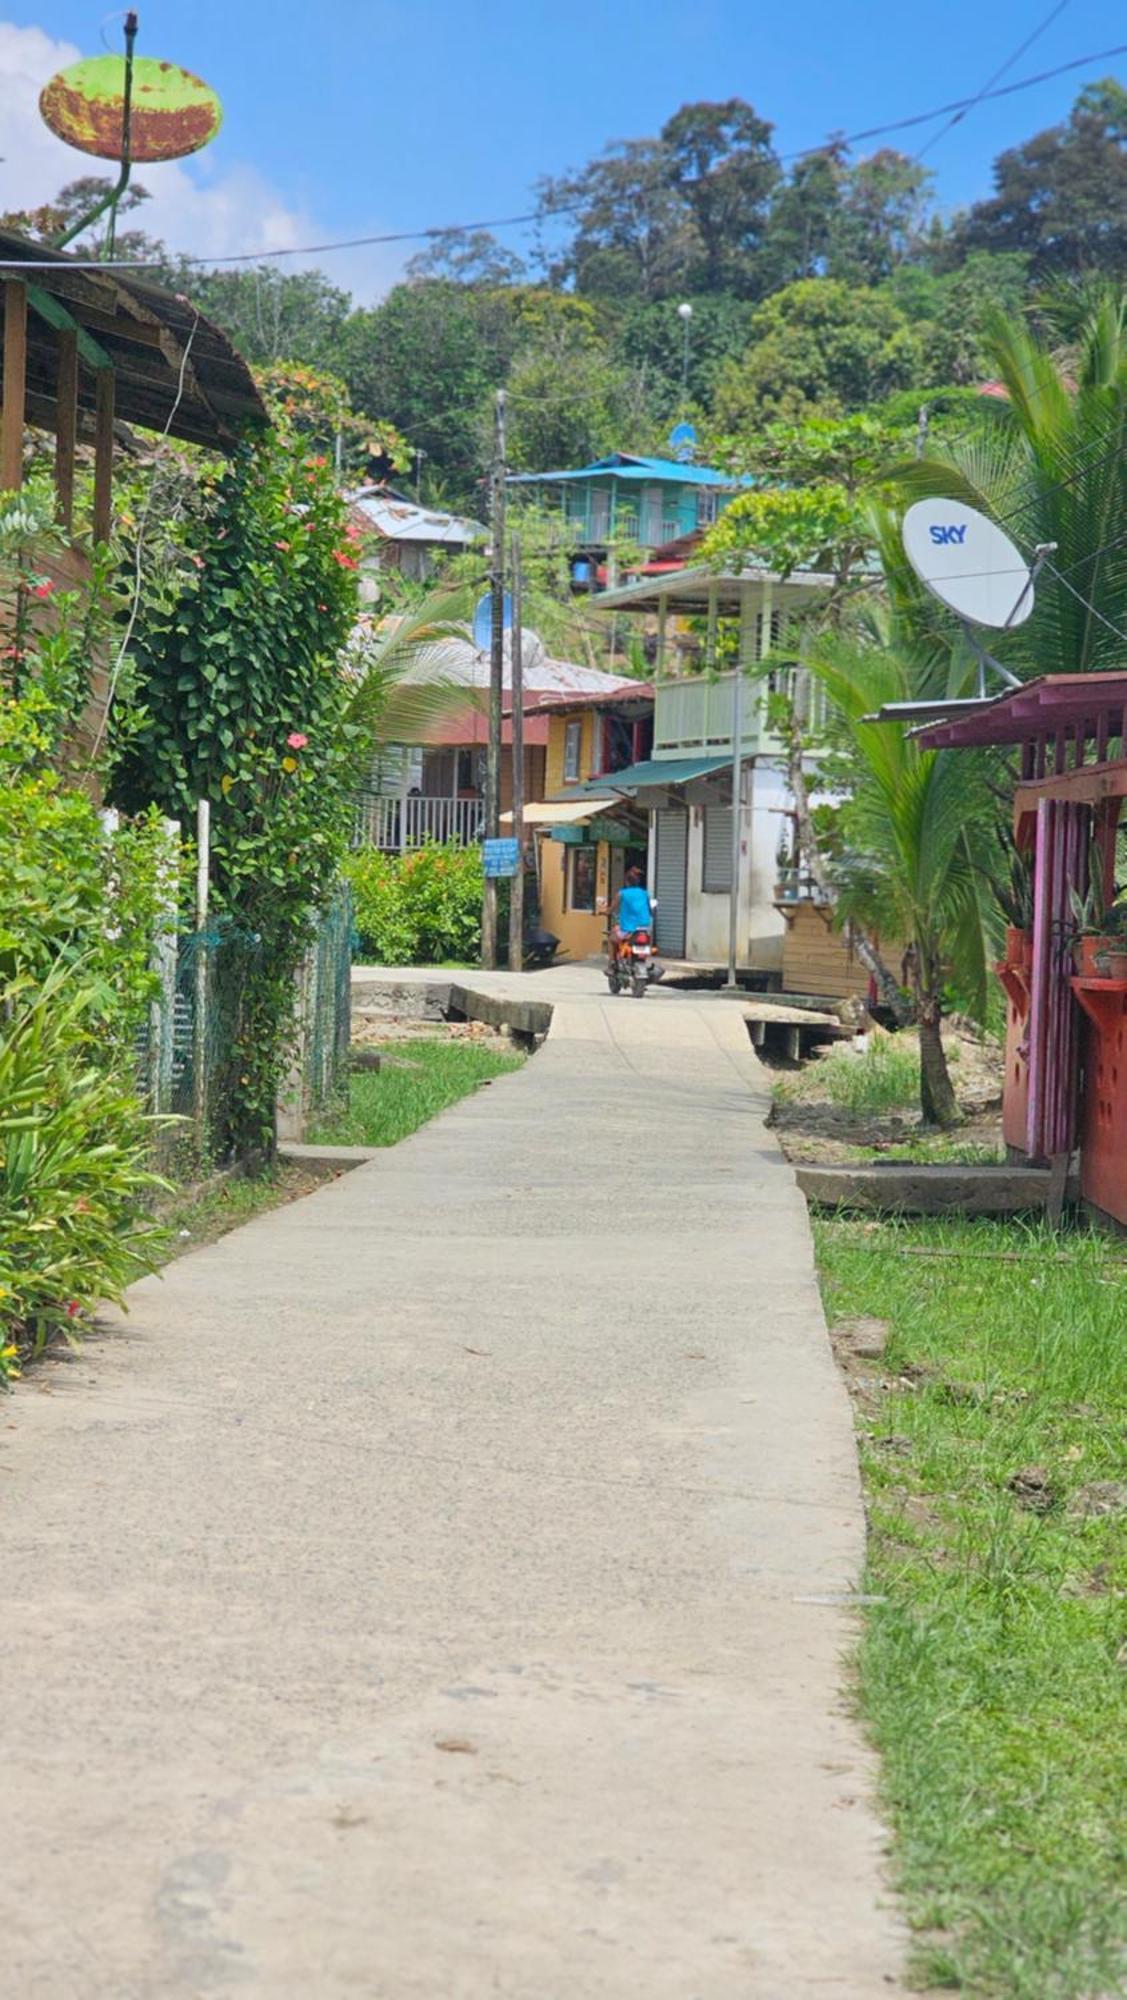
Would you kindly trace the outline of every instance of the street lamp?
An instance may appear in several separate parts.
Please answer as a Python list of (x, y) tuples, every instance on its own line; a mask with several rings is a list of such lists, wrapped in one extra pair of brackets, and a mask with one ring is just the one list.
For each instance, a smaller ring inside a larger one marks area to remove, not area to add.
[(678, 305), (677, 312), (682, 322), (684, 331), (683, 346), (681, 397), (683, 407), (687, 402), (687, 387), (689, 359), (690, 326), (693, 314), (693, 305), (686, 301)]

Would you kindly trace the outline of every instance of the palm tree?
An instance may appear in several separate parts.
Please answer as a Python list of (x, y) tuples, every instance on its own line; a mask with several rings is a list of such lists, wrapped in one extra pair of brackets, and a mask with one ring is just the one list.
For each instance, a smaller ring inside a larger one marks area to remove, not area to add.
[(1127, 658), (1127, 289), (1091, 282), (1051, 294), (1039, 307), (1047, 338), (1039, 338), (1027, 323), (995, 312), (986, 323), (986, 347), (1005, 398), (984, 399), (983, 420), (973, 431), (896, 473), (897, 483), (911, 497), (942, 495), (975, 505), (1005, 527), (1028, 557), (1037, 546), (1056, 545), (1038, 579), (1036, 612), (1018, 631), (998, 637), (997, 654), (1020, 676), (1122, 668)]
[(347, 711), (347, 721), (359, 732), (360, 754), (366, 767), (381, 749), (424, 742), (433, 726), (475, 701), (477, 690), (451, 678), (446, 670), (445, 645), (450, 641), (466, 641), (469, 606), (466, 592), (432, 592), (400, 616), (358, 624), (346, 657), (346, 672), (354, 685)]
[(983, 865), (988, 851), (991, 803), (982, 760), (965, 752), (925, 751), (901, 722), (871, 719), (886, 704), (933, 694), (963, 692), (973, 661), (953, 662), (950, 651), (918, 624), (919, 601), (904, 573), (903, 555), (892, 544), (887, 516), (876, 520), (877, 539), (885, 546), (889, 601), (869, 606), (848, 629), (825, 630), (806, 651), (804, 664), (825, 689), (841, 724), (852, 767), (852, 786), (840, 813), (844, 859), (833, 872), (839, 921), (905, 943), (904, 981), (912, 991), (919, 1037), (921, 1110), (925, 1122), (948, 1127), (960, 1118), (941, 1037), (945, 985), (952, 977), (972, 1011), (985, 1013), (988, 963), (988, 895)]

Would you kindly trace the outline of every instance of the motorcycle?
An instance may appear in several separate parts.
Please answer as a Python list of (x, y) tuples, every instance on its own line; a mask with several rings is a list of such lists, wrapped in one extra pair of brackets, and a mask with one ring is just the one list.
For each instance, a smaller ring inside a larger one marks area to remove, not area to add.
[(644, 997), (650, 983), (656, 974), (653, 938), (650, 929), (636, 931), (612, 941), (609, 961), (606, 973), (611, 994), (616, 995), (628, 986), (634, 997)]

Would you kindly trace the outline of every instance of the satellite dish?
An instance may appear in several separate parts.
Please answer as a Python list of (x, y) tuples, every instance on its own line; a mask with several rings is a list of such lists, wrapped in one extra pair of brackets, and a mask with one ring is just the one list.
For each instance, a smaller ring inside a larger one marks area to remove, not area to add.
[(668, 441), (679, 460), (689, 460), (697, 441), (696, 428), (689, 422), (680, 422), (671, 431)]
[[(492, 643), (492, 596), (488, 593), (480, 598), (475, 608), (473, 620), (473, 640), (475, 648), (481, 652), (489, 651)], [(503, 598), (503, 614), (502, 627), (504, 633), (510, 631), (512, 626), (512, 597), (506, 591)]]
[(966, 623), (1000, 629), (1014, 629), (1031, 616), (1034, 599), (1032, 570), (1008, 535), (985, 515), (963, 503), (931, 497), (914, 503), (906, 512), (902, 526), (903, 547), (914, 572), (933, 595)]
[[(223, 120), (219, 98), (201, 79), (177, 65), (149, 57), (133, 57), (132, 62), (132, 96), (129, 125), (129, 157), (134, 164), (170, 161), (196, 152), (213, 140)], [(39, 100), (40, 115), (51, 130), (67, 144), (95, 157), (121, 161), (127, 63), (122, 56), (106, 55), (82, 60), (55, 75), (45, 86)]]

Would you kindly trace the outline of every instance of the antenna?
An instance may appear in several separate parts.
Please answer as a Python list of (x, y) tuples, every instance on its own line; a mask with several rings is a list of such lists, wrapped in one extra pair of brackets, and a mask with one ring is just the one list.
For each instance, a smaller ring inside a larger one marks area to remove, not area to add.
[(171, 161), (198, 151), (215, 137), (223, 120), (219, 98), (200, 78), (174, 64), (149, 57), (134, 57), (139, 16), (131, 10), (124, 18), (125, 56), (108, 55), (80, 60), (49, 80), (39, 98), (40, 115), (51, 131), (69, 145), (95, 157), (120, 162), (119, 180), (105, 197), (54, 241), (53, 248), (62, 248), (109, 210), (106, 255), (112, 257), (118, 205), (128, 185), (133, 164)]
[(985, 669), (990, 666), (1007, 686), (1020, 686), (1019, 680), (987, 651), (974, 627), (1011, 630), (1025, 622), (1033, 611), (1035, 579), (1051, 546), (1038, 548), (1032, 570), (1010, 537), (984, 514), (960, 501), (932, 497), (912, 504), (902, 522), (903, 549), (913, 570), (928, 591), (957, 617), (979, 662), (979, 699), (986, 698)]

